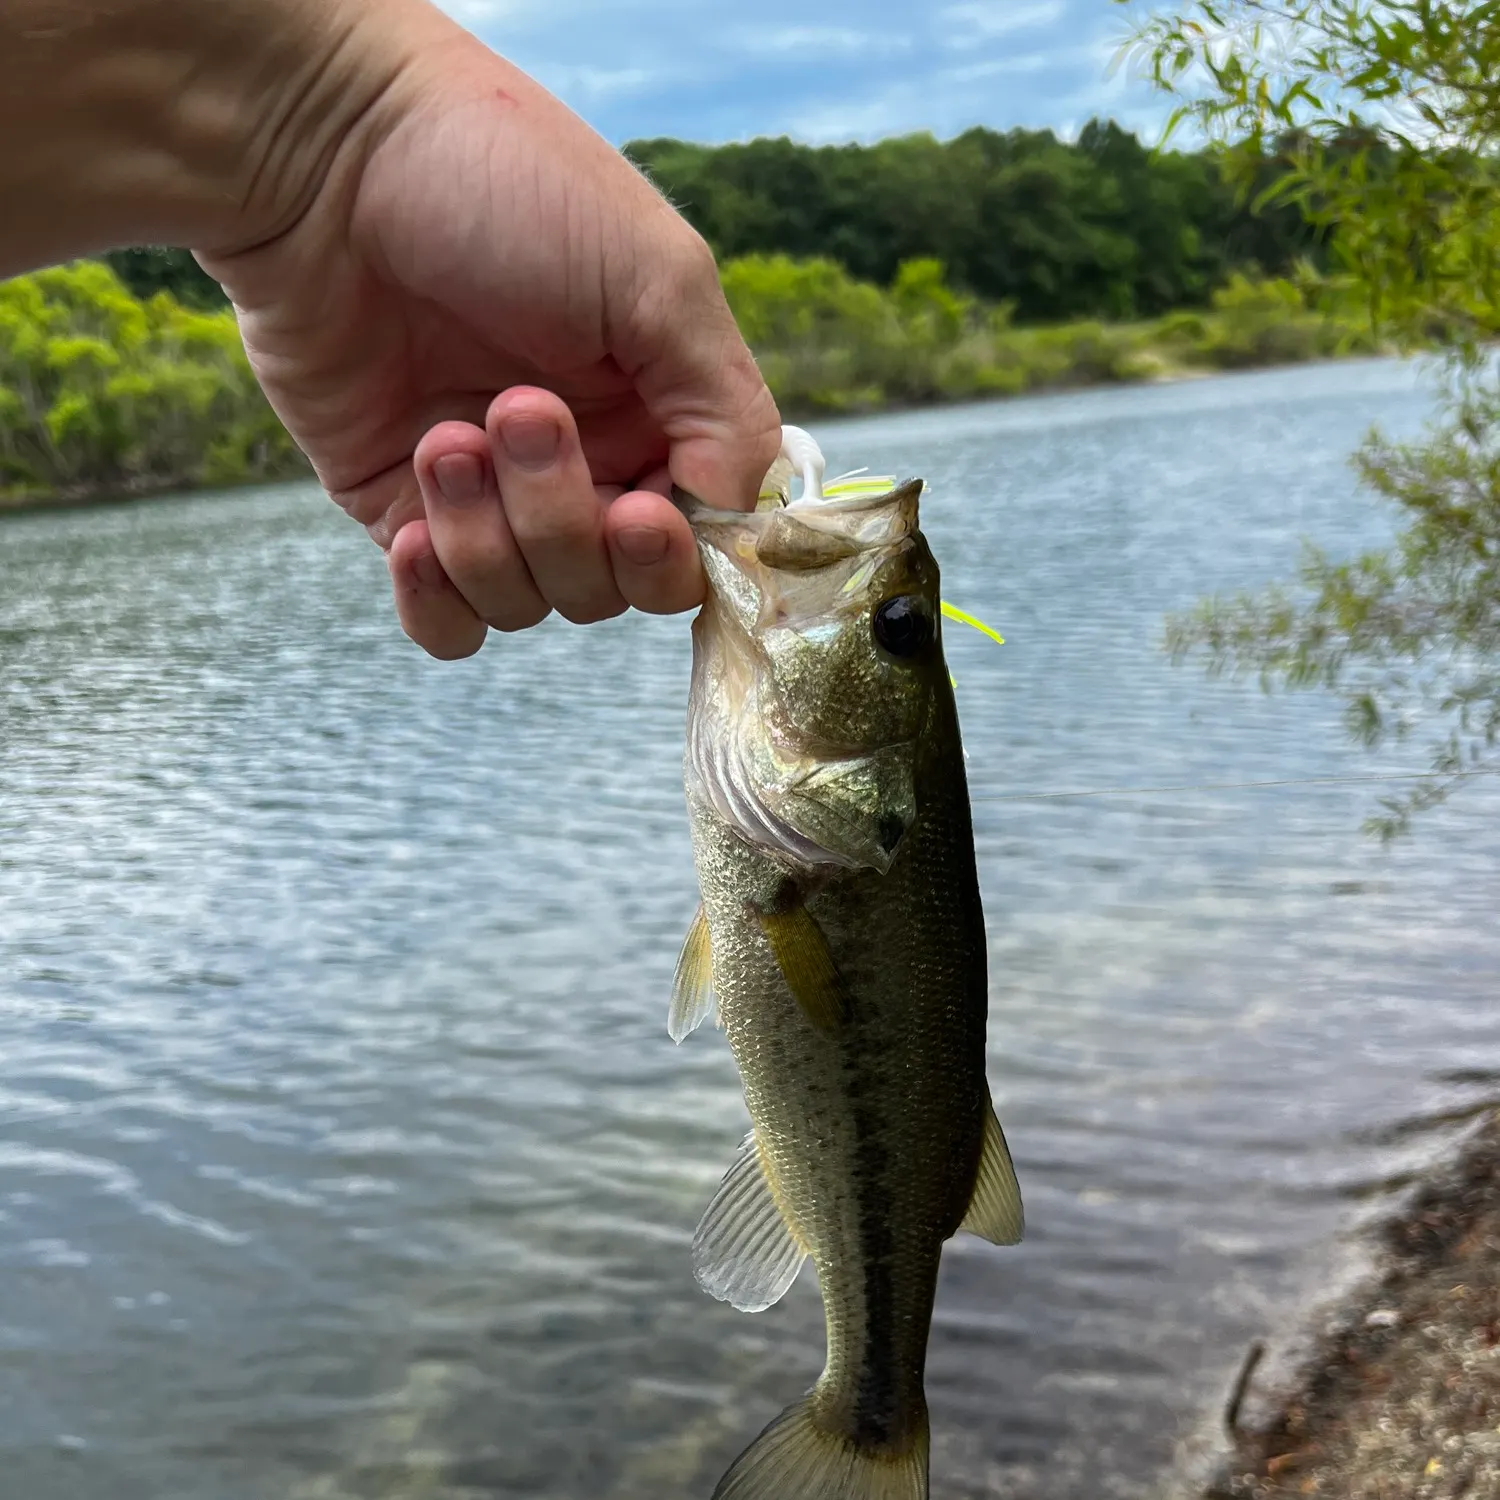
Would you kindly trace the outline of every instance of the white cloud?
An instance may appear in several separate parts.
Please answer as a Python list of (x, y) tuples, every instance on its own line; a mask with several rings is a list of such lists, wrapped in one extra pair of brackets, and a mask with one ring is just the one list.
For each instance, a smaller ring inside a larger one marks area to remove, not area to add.
[(939, 13), (947, 25), (958, 29), (959, 34), (948, 38), (947, 45), (955, 48), (971, 46), (977, 41), (992, 40), (1018, 32), (1056, 24), (1062, 19), (1066, 8), (1065, 0), (991, 0), (964, 0), (964, 3), (950, 4)]
[(944, 68), (938, 76), (950, 82), (974, 82), (993, 77), (1024, 75), (1042, 71), (1057, 64), (1059, 53), (1039, 51)]
[(529, 0), (438, 0), (440, 8), (462, 25), (470, 28), (486, 25), (511, 18), (535, 9)]
[(589, 65), (559, 64), (541, 69), (540, 76), (545, 85), (566, 100), (575, 102), (580, 100), (599, 101), (639, 94), (655, 86), (667, 84), (673, 75), (668, 70), (633, 67), (608, 68)]
[(799, 25), (767, 29), (750, 27), (737, 28), (732, 34), (734, 44), (742, 51), (754, 54), (787, 55), (801, 54), (812, 61), (825, 57), (891, 53), (908, 50), (912, 44), (909, 36), (832, 26), (807, 26)]
[[(1073, 52), (1075, 87), (1055, 95), (1050, 102), (1055, 115), (1052, 128), (1064, 139), (1074, 139), (1091, 118), (1111, 118), (1126, 130), (1132, 130), (1149, 142), (1158, 140), (1170, 110), (1170, 102), (1150, 91), (1142, 91), (1126, 70), (1109, 67), (1117, 51), (1117, 41), (1101, 35)], [(1188, 143), (1186, 133), (1179, 145)]]
[(719, 141), (785, 133), (816, 141), (871, 140), (888, 133), (926, 129), (945, 137), (977, 123), (1070, 128), (1096, 111), (1156, 115), (1160, 102), (1127, 68), (1106, 77), (1126, 18), (1105, 0), (935, 0), (928, 6), (895, 0), (638, 0), (438, 0), (445, 10), (573, 105), (609, 139), (619, 141), (658, 134)]
[(859, 99), (842, 99), (819, 104), (797, 112), (787, 123), (787, 130), (795, 137), (815, 144), (840, 143), (857, 140), (871, 140), (903, 129), (903, 119), (910, 117), (911, 89), (909, 85), (899, 85), (880, 94)]

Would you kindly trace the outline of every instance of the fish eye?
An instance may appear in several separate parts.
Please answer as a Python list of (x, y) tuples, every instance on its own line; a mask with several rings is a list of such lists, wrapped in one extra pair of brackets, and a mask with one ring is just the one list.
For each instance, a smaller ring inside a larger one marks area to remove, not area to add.
[(872, 623), (875, 641), (884, 651), (897, 658), (914, 656), (931, 644), (935, 633), (932, 619), (922, 598), (915, 596), (897, 596), (883, 601), (875, 610)]

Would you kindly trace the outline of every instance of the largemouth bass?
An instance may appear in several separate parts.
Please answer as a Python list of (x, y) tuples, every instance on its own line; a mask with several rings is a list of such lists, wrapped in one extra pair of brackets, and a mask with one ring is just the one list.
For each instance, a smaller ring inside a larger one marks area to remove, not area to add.
[[(723, 513), (677, 496), (695, 531), (708, 579), (708, 598), (697, 620), (684, 775), (702, 903), (678, 964), (669, 1029), (679, 1041), (716, 1007), (739, 1068), (753, 1126), (696, 1231), (694, 1269), (705, 1290), (745, 1311), (768, 1308), (788, 1290), (806, 1257), (815, 1264), (827, 1325), (827, 1366), (811, 1392), (768, 1426), (719, 1483), (715, 1500), (923, 1500), (928, 1491), (928, 1420), (922, 1376), (942, 1244), (962, 1227), (1000, 1245), (1022, 1236), (1020, 1191), (985, 1079), (986, 946), (958, 721), (942, 647), (939, 570), (917, 525), (922, 481), (863, 480), (822, 488), (822, 458), (805, 434), (791, 428), (756, 513)], [(803, 494), (790, 500), (790, 476), (803, 471)]]

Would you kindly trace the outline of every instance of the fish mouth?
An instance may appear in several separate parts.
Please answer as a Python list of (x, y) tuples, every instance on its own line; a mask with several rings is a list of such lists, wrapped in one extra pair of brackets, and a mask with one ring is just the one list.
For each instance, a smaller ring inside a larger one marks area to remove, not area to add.
[[(862, 550), (891, 545), (916, 528), (916, 504), (926, 487), (923, 479), (881, 477), (873, 488), (864, 484), (836, 487), (795, 498), (763, 496), (755, 511), (744, 511), (710, 506), (690, 492), (673, 484), (669, 497), (697, 532), (702, 530), (705, 540), (711, 540), (713, 528), (738, 525), (754, 532), (765, 529), (778, 517), (791, 517), (820, 531), (843, 533)], [(860, 522), (892, 511), (891, 524), (872, 535)], [(851, 532), (847, 526), (850, 521), (856, 524)]]
[(750, 636), (777, 626), (799, 627), (820, 618), (859, 609), (863, 592), (882, 567), (919, 541), (918, 504), (925, 482), (914, 478), (875, 493), (826, 494), (748, 513), (708, 507), (679, 489), (672, 496), (693, 530), (709, 580), (709, 591), (743, 634)]
[[(804, 868), (818, 866), (887, 871), (916, 816), (913, 726), (870, 719), (847, 720), (808, 703), (807, 679), (829, 669), (814, 662), (823, 646), (835, 651), (838, 631), (860, 628), (893, 560), (922, 544), (917, 522), (923, 480), (849, 474), (824, 484), (822, 454), (808, 434), (787, 427), (780, 456), (763, 485), (758, 508), (749, 512), (712, 508), (678, 486), (670, 496), (693, 529), (708, 580), (708, 599), (694, 626), (694, 684), (690, 699), (687, 759), (690, 781), (723, 821), (754, 847)], [(801, 706), (785, 697), (800, 680)], [(803, 493), (792, 499), (792, 480), (801, 473)]]

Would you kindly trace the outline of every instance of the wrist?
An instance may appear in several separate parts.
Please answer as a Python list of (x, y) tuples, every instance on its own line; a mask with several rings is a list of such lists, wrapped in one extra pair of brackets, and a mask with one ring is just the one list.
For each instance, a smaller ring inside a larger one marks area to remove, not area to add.
[(342, 158), (362, 150), (361, 136), (379, 129), (379, 103), (397, 84), (420, 39), (451, 24), (422, 0), (7, 0), (0, 18), (0, 216), (9, 226), (0, 249), (0, 275), (128, 243), (167, 243), (229, 253), (270, 239), (294, 223)]

